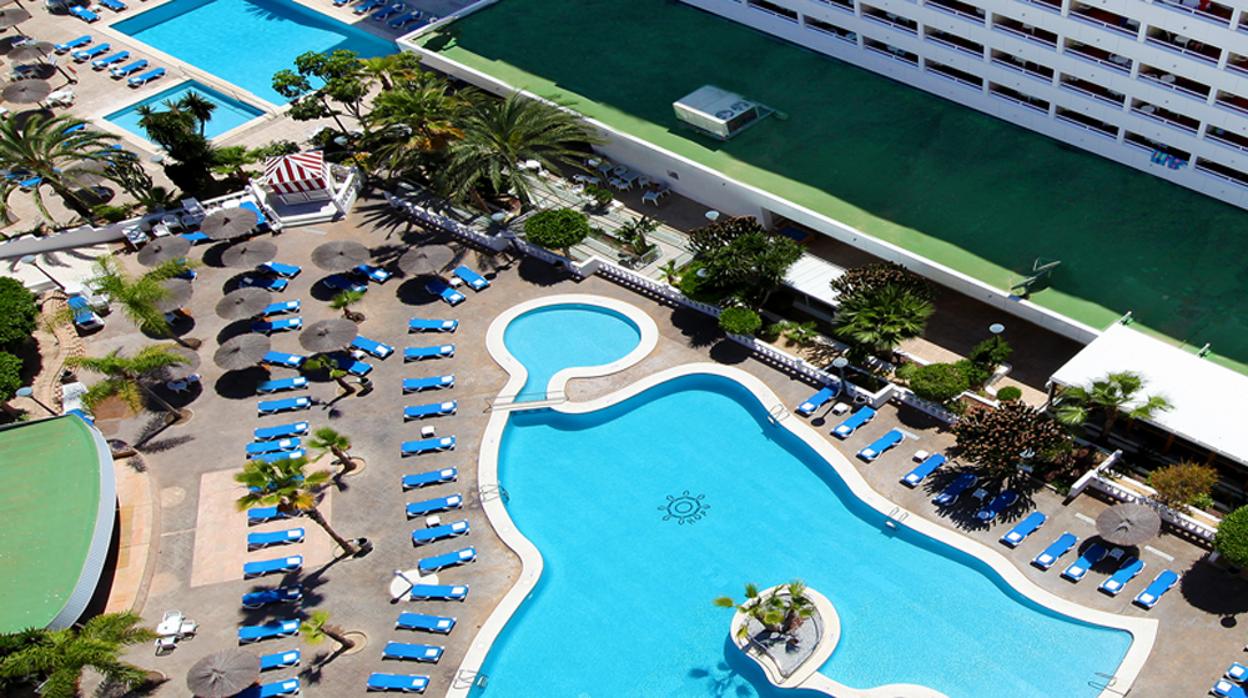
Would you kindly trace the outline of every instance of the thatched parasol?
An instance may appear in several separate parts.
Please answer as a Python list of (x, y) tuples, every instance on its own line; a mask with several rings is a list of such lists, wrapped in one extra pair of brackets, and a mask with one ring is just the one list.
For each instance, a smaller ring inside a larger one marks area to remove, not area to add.
[(207, 216), (201, 224), (201, 231), (212, 240), (227, 240), (245, 235), (254, 229), (258, 222), (258, 217), (255, 211), (242, 207), (218, 209)]
[(13, 27), (32, 18), (32, 14), (19, 6), (18, 8), (12, 8), (0, 9), (0, 29), (5, 29)]
[(332, 272), (343, 272), (348, 271), (368, 260), (370, 255), (368, 249), (358, 242), (344, 240), (323, 243), (312, 251), (312, 261), (320, 269)]
[(272, 260), (277, 256), (277, 245), (267, 240), (251, 240), (237, 243), (222, 252), (222, 262), (228, 267), (253, 267)]
[(260, 672), (260, 663), (257, 655), (238, 649), (228, 649), (211, 654), (197, 662), (187, 673), (187, 688), (198, 698), (226, 698), (242, 692), (258, 681)]
[(38, 103), (47, 98), (52, 90), (51, 84), (43, 80), (29, 79), (14, 82), (4, 87), (3, 91), (0, 95), (4, 101), (16, 104), (29, 104)]
[(55, 51), (55, 46), (51, 42), (43, 41), (30, 41), (8, 51), (10, 52), (5, 56), (12, 64), (20, 64), (32, 61), (40, 61)]
[(200, 357), (197, 352), (187, 347), (170, 347), (169, 351), (178, 355), (184, 359), (184, 363), (179, 364), (167, 367), (164, 370), (169, 379), (184, 379), (196, 373), (201, 363)]
[(184, 307), (190, 301), (193, 291), (192, 283), (188, 280), (174, 278), (161, 281), (160, 285), (165, 291), (165, 295), (154, 303), (159, 311), (166, 313), (175, 311)]
[(271, 296), (269, 292), (259, 288), (240, 288), (228, 294), (218, 302), (215, 309), (218, 316), (227, 320), (237, 320), (258, 315), (271, 303)]
[(237, 336), (223, 343), (214, 354), (214, 363), (221, 368), (227, 370), (236, 370), (248, 368), (257, 364), (271, 348), (270, 339), (265, 335), (251, 333)]
[(437, 275), (442, 274), (454, 259), (454, 252), (448, 246), (435, 244), (423, 246), (409, 250), (400, 257), (397, 263), (398, 267), (406, 274), (411, 276)]
[(190, 251), (191, 243), (188, 239), (175, 235), (156, 238), (143, 246), (139, 251), (137, 258), (140, 264), (151, 267), (170, 261), (183, 258)]
[(310, 325), (300, 334), (299, 341), (301, 346), (308, 351), (317, 352), (328, 352), (341, 350), (351, 343), (356, 337), (359, 331), (355, 323), (341, 318), (319, 321)]
[(1133, 546), (1141, 544), (1155, 537), (1160, 533), (1161, 519), (1157, 511), (1151, 507), (1140, 503), (1125, 503), (1108, 508), (1097, 517), (1096, 526), (1101, 538), (1112, 544), (1126, 546)]

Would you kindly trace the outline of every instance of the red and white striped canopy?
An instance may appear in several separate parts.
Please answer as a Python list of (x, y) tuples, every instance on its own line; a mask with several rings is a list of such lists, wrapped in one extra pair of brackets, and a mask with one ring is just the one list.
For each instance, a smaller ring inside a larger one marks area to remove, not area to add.
[(328, 188), (324, 159), (321, 151), (308, 151), (299, 153), (271, 158), (265, 163), (265, 183), (271, 187), (276, 194), (289, 194), (324, 190)]

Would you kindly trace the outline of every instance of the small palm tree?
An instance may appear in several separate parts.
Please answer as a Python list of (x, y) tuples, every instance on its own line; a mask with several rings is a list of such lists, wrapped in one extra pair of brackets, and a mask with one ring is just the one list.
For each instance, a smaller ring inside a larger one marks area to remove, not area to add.
[(308, 445), (312, 448), (323, 452), (327, 451), (332, 453), (342, 469), (335, 477), (340, 477), (349, 473), (357, 467), (349, 452), (352, 445), (350, 438), (330, 427), (322, 427), (315, 430), (313, 438), (308, 441)]
[(122, 661), (120, 657), (125, 647), (149, 641), (155, 638), (155, 633), (138, 625), (142, 621), (137, 614), (127, 612), (96, 616), (81, 626), (62, 630), (30, 630), (0, 635), (0, 679), (12, 682), (39, 683), (38, 693), (45, 698), (75, 698), (80, 695), (79, 686), (83, 670), (89, 666), (114, 682), (130, 688), (138, 686), (148, 678), (148, 671)]
[(215, 103), (196, 92), (191, 91), (186, 93), (175, 105), (176, 109), (185, 112), (194, 118), (198, 124), (199, 134), (204, 135), (207, 124), (217, 107)]
[(364, 292), (351, 290), (347, 290), (339, 293), (332, 298), (330, 302), (330, 307), (336, 310), (341, 310), (345, 318), (357, 323), (363, 321), (365, 318), (363, 314), (350, 310), (351, 306), (357, 304), (363, 300), (365, 296)]
[(119, 397), (136, 412), (142, 411), (144, 395), (157, 403), (176, 420), (185, 416), (185, 412), (174, 407), (149, 388), (146, 383), (169, 367), (184, 364), (186, 359), (166, 346), (149, 345), (132, 356), (123, 356), (118, 349), (102, 357), (69, 357), (66, 361), (67, 365), (102, 375), (104, 379), (92, 385), (83, 396), (83, 403), (92, 410), (102, 401), (111, 397)]
[(309, 358), (303, 365), (303, 371), (314, 373), (322, 371), (338, 384), (344, 394), (349, 395), (355, 392), (354, 388), (346, 382), (347, 371), (339, 368), (337, 363), (327, 355), (321, 354)]
[(343, 630), (339, 627), (330, 623), (330, 616), (328, 612), (323, 610), (317, 610), (301, 623), (300, 632), (306, 642), (310, 645), (315, 645), (323, 642), (326, 638), (331, 639), (340, 645), (341, 650), (350, 649), (355, 646), (355, 642), (348, 638)]
[(27, 119), (6, 119), (0, 122), (0, 166), (11, 171), (27, 173), (26, 179), (40, 178), (41, 182), (30, 190), (39, 213), (51, 224), (53, 220), (44, 202), (41, 188), (46, 185), (76, 213), (86, 219), (92, 219), (91, 206), (77, 194), (73, 173), (82, 162), (105, 162), (112, 152), (111, 148), (117, 141), (117, 137), (89, 128), (71, 129), (86, 123), (81, 119), (68, 116), (47, 117), (37, 114)]
[(124, 315), (143, 331), (159, 337), (169, 338), (183, 347), (196, 348), (201, 344), (198, 340), (185, 340), (176, 336), (164, 313), (158, 307), (158, 303), (169, 293), (160, 283), (174, 277), (193, 267), (193, 263), (188, 259), (173, 260), (164, 263), (137, 277), (126, 274), (112, 255), (103, 255), (95, 260), (95, 276), (92, 282), (96, 289), (120, 305)]
[(901, 341), (921, 335), (928, 319), (935, 309), (929, 301), (910, 291), (897, 286), (886, 286), (880, 289), (852, 296), (844, 301), (837, 310), (838, 325), (834, 330), (834, 334), (845, 341), (868, 348), (879, 354), (890, 353)]
[[(792, 636), (805, 621), (814, 614), (814, 605), (806, 594), (806, 586), (801, 580), (795, 580), (784, 586), (776, 588), (768, 596), (761, 595), (756, 584), (750, 583), (745, 584), (745, 600), (739, 605), (730, 597), (721, 597), (714, 600), (715, 605), (726, 608), (733, 608), (755, 620), (769, 632), (776, 634)], [(748, 624), (743, 624), (738, 630), (738, 638), (743, 639), (748, 638), (749, 630)]]
[(1054, 414), (1058, 421), (1069, 427), (1077, 427), (1087, 422), (1092, 409), (1100, 409), (1106, 414), (1101, 431), (1107, 434), (1121, 415), (1133, 420), (1150, 418), (1159, 412), (1172, 409), (1169, 399), (1161, 395), (1138, 395), (1143, 387), (1143, 378), (1138, 374), (1127, 371), (1107, 374), (1104, 378), (1095, 380), (1088, 386), (1074, 386), (1062, 389), (1054, 404)]
[(330, 472), (323, 470), (306, 473), (307, 459), (302, 457), (271, 462), (255, 461), (248, 462), (241, 473), (236, 474), (235, 480), (248, 488), (248, 492), (236, 501), (239, 511), (258, 506), (275, 506), (283, 513), (289, 516), (304, 514), (323, 529), (343, 550), (346, 555), (355, 555), (358, 551), (357, 546), (343, 537), (334, 530), (317, 508), (319, 492), (330, 481)]

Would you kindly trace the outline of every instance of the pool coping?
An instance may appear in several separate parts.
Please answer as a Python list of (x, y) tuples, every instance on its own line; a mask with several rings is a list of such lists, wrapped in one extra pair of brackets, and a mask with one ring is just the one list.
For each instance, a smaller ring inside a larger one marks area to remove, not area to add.
[[(1112, 676), (1114, 682), (1099, 693), (1099, 698), (1115, 698), (1128, 692), (1142, 670), (1156, 640), (1159, 620), (1121, 615), (1089, 608), (1062, 598), (1035, 585), (1001, 552), (902, 508), (872, 488), (851, 462), (807, 423), (796, 418), (764, 381), (740, 369), (708, 362), (696, 362), (663, 369), (604, 396), (585, 401), (521, 403), (516, 407), (549, 409), (568, 414), (582, 414), (601, 410), (633, 397), (673, 379), (691, 375), (715, 375), (733, 380), (750, 392), (774, 416), (775, 425), (789, 430), (828, 464), (856, 498), (892, 520), (905, 519), (904, 526), (984, 562), (1017, 593), (1043, 607), (1082, 622), (1125, 631), (1132, 636), (1131, 643)], [(482, 625), (466, 653), (446, 694), (448, 698), (466, 698), (487, 658), (489, 650), (539, 581), (545, 563), (538, 548), (518, 530), (499, 495), (498, 465), (501, 440), (510, 410), (493, 410), (484, 433), (478, 460), (478, 487), (483, 510), (500, 539), (520, 557), (522, 568), (520, 575)], [(844, 686), (817, 671), (799, 687), (842, 698), (928, 698), (944, 695), (928, 687), (909, 684), (890, 684), (864, 689)], [(519, 363), (501, 343), (506, 323), (520, 313), (513, 308), (494, 319), (487, 335), (487, 348), (493, 358), (510, 373)], [(644, 312), (624, 302), (588, 294), (549, 296), (519, 305), (527, 310), (576, 298), (578, 303), (597, 302), (614, 310), (624, 306), (649, 318)], [(593, 375), (609, 375), (632, 365), (621, 360), (599, 368)], [(627, 357), (635, 363), (644, 358), (635, 351)], [(513, 373), (506, 386), (515, 382)]]

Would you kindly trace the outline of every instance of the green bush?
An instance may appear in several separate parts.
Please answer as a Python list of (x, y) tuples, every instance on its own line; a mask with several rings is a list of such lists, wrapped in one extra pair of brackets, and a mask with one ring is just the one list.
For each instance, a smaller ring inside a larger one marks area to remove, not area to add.
[(100, 204), (92, 208), (92, 212), (97, 216), (110, 223), (115, 223), (126, 219), (129, 215), (128, 210), (124, 207), (107, 204)]
[(1214, 548), (1224, 557), (1233, 564), (1240, 567), (1248, 567), (1248, 505), (1235, 510), (1222, 519), (1214, 538)]
[(766, 325), (758, 331), (758, 336), (766, 341), (773, 342), (777, 340), (785, 329), (784, 324), (789, 321), (782, 321), (782, 322)]
[(12, 347), (28, 338), (35, 329), (37, 312), (35, 296), (13, 277), (0, 277), (0, 347)]
[(976, 363), (970, 360), (964, 359), (953, 364), (962, 373), (965, 378), (969, 388), (978, 388), (985, 384), (992, 375), (991, 370), (983, 364)]
[(751, 336), (761, 328), (762, 320), (758, 313), (751, 309), (743, 307), (731, 307), (723, 310), (719, 317), (719, 325), (722, 330), (731, 334)]
[(1148, 484), (1156, 490), (1155, 500), (1183, 512), (1200, 497), (1209, 495), (1219, 478), (1217, 470), (1211, 467), (1191, 462), (1181, 462), (1153, 470), (1149, 475)]
[(1008, 360), (1012, 353), (1012, 346), (999, 336), (995, 335), (975, 345), (972, 349), (968, 357), (973, 362), (992, 368)]
[(969, 387), (965, 374), (957, 365), (937, 363), (918, 367), (907, 372), (906, 378), (910, 387), (920, 398), (942, 404), (946, 403), (954, 399)]
[(13, 397), (17, 389), (22, 386), (21, 370), (23, 361), (15, 355), (5, 352), (0, 352), (0, 402), (5, 402)]
[(587, 217), (583, 214), (566, 208), (541, 211), (528, 218), (524, 224), (525, 237), (529, 242), (551, 250), (565, 250), (581, 242), (591, 232)]
[(591, 199), (597, 208), (602, 209), (608, 207), (614, 199), (614, 195), (610, 190), (603, 187), (592, 185), (588, 185), (584, 191), (585, 195)]
[(1013, 401), (1021, 399), (1022, 395), (1022, 390), (1014, 386), (1007, 386), (999, 389), (996, 396), (999, 401)]

